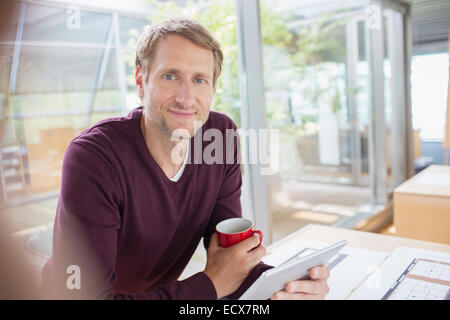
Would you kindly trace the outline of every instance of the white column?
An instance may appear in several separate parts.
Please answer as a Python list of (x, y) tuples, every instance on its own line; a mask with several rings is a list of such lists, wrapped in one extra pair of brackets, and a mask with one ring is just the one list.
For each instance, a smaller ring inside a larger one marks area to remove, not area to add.
[[(264, 92), (262, 58), (262, 48), (259, 13), (259, 0), (236, 0), (237, 26), (237, 34), (239, 51), (240, 69), (241, 101), (242, 101), (241, 116), (242, 129), (246, 130), (251, 129), (266, 129), (266, 115), (264, 101)], [(247, 189), (248, 199), (251, 203), (246, 207), (253, 211), (252, 214), (256, 227), (262, 231), (264, 235), (263, 244), (268, 245), (272, 242), (271, 221), (271, 215), (268, 209), (268, 200), (267, 177), (261, 174), (262, 165), (258, 163), (256, 164), (245, 164), (244, 171), (247, 176), (243, 183), (248, 182)]]

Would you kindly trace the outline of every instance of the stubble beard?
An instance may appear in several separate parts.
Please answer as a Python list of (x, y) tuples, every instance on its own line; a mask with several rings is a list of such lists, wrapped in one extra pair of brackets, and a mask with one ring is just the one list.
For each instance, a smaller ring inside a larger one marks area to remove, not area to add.
[[(147, 107), (144, 106), (144, 110), (146, 117), (151, 124), (157, 128), (161, 133), (163, 135), (173, 140), (177, 137), (181, 140), (185, 139), (187, 140), (192, 138), (200, 127), (208, 120), (209, 112), (205, 115), (197, 109), (194, 121), (192, 127), (184, 128), (171, 129), (168, 123), (163, 114), (159, 114), (157, 118), (153, 117), (150, 110), (151, 110), (152, 106), (150, 105)], [(164, 109), (164, 113), (170, 108), (177, 109), (181, 109), (176, 106), (170, 106)], [(186, 134), (180, 135), (178, 134), (180, 129)], [(174, 132), (178, 133), (174, 136)]]

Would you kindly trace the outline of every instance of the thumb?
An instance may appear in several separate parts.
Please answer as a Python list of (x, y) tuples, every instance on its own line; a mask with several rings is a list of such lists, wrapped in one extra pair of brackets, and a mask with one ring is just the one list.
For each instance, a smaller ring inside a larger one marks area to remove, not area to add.
[(217, 232), (214, 232), (211, 237), (210, 240), (209, 246), (208, 247), (208, 251), (210, 252), (214, 252), (218, 250), (219, 248)]

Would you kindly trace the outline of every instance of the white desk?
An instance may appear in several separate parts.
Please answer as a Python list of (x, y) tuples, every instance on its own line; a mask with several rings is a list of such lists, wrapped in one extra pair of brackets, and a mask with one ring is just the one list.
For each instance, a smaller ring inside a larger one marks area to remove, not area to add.
[(323, 244), (331, 244), (345, 239), (348, 243), (346, 247), (341, 251), (346, 258), (337, 267), (331, 271), (331, 275), (329, 280), (330, 290), (331, 299), (348, 299), (373, 273), (379, 266), (383, 264), (398, 247), (409, 247), (440, 252), (446, 254), (450, 254), (450, 246), (448, 245), (381, 234), (310, 224), (275, 243), (268, 247), (268, 256), (272, 254), (272, 258), (284, 251), (294, 254), (297, 247), (305, 244), (313, 244), (319, 242)]

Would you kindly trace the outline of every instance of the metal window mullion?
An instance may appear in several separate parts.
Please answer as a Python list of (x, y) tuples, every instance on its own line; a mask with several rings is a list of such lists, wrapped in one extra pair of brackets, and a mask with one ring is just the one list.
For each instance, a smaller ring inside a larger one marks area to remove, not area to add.
[[(381, 22), (378, 28), (373, 28), (369, 30), (367, 24), (365, 27), (368, 41), (366, 43), (370, 69), (370, 84), (371, 89), (370, 100), (370, 119), (368, 140), (369, 144), (369, 170), (371, 194), (371, 201), (373, 205), (383, 204), (387, 204), (386, 179), (386, 159), (385, 140), (386, 136), (385, 123), (384, 82), (384, 69), (383, 65), (384, 57), (383, 25), (381, 16), (380, 17)], [(380, 0), (373, 0), (370, 5), (376, 5), (380, 8), (379, 12), (382, 13), (382, 5)]]
[(10, 94), (14, 94), (16, 90), (17, 75), (18, 71), (19, 60), (22, 44), (22, 39), (24, 20), (26, 7), (26, 3), (22, 3), (20, 9), (19, 19), (18, 24), (15, 42), (14, 45), (13, 58), (11, 67), (10, 78)]
[(406, 155), (407, 157), (406, 146), (405, 110), (404, 81), (404, 54), (403, 44), (404, 46), (403, 32), (397, 32), (403, 29), (402, 18), (401, 14), (393, 10), (389, 10), (387, 16), (388, 54), (391, 64), (391, 95), (392, 111), (391, 138), (391, 151), (392, 187), (394, 188), (401, 184), (406, 178)]
[(123, 110), (128, 110), (127, 105), (127, 84), (126, 75), (125, 62), (121, 43), (120, 38), (120, 27), (118, 14), (114, 12), (113, 16), (113, 20), (115, 33), (116, 60), (117, 70), (118, 83), (120, 98), (120, 102)]
[(404, 56), (405, 60), (404, 77), (405, 80), (403, 89), (405, 98), (405, 128), (407, 141), (406, 146), (406, 152), (407, 156), (406, 161), (406, 178), (412, 177), (415, 173), (414, 158), (414, 144), (413, 133), (412, 118), (411, 95), (411, 59), (413, 50), (412, 47), (413, 42), (412, 33), (411, 5), (407, 5), (403, 16), (404, 28), (403, 32), (404, 36)]
[[(19, 62), (22, 45), (23, 28), (24, 24), (26, 8), (26, 3), (21, 3), (20, 7), (19, 16), (15, 41), (10, 72), (9, 77), (9, 91), (5, 94), (13, 94), (16, 90)], [(6, 188), (6, 183), (3, 171), (3, 157), (0, 158), (1, 162), (2, 188), (2, 192), (3, 204), (6, 205), (8, 204), (8, 196)], [(20, 140), (19, 141), (19, 146), (21, 146), (24, 138), (23, 128), (14, 122), (15, 130), (20, 132), (19, 139), (17, 139), (17, 133), (16, 136), (16, 140)], [(23, 183), (25, 173), (22, 170), (21, 175), (21, 179)], [(3, 153), (3, 140), (1, 144), (0, 152)], [(15, 112), (15, 108), (11, 105), (12, 110)], [(21, 151), (19, 154), (20, 158), (22, 156)], [(20, 100), (19, 103), (19, 113), (20, 111)], [(9, 101), (12, 105), (12, 100)]]
[[(45, 41), (21, 41), (21, 46), (26, 47), (35, 47), (58, 48), (68, 48), (73, 49), (71, 48), (90, 49), (102, 49), (105, 47), (105, 43), (101, 43), (78, 42), (67, 42)], [(0, 45), (11, 46), (15, 45), (17, 41), (0, 41)]]
[(347, 65), (347, 76), (349, 116), (350, 127), (351, 161), (352, 179), (353, 184), (358, 185), (360, 184), (361, 169), (362, 169), (361, 162), (361, 147), (359, 126), (358, 119), (358, 111), (356, 98), (357, 78), (358, 48), (358, 30), (357, 26), (359, 19), (353, 19), (346, 25)]
[[(266, 129), (266, 116), (264, 102), (264, 91), (262, 57), (262, 44), (260, 27), (259, 4), (259, 0), (236, 0), (237, 30), (241, 79), (241, 94), (242, 106), (241, 113), (243, 117), (241, 123), (244, 130), (253, 129), (251, 130)], [(261, 175), (261, 163), (247, 165), (249, 199), (251, 203), (255, 225), (263, 232), (264, 236), (263, 242), (266, 246), (272, 242), (271, 217), (268, 206), (267, 176)], [(244, 143), (247, 148), (249, 143)]]
[(100, 62), (97, 66), (94, 81), (89, 97), (88, 103), (86, 108), (87, 112), (85, 119), (85, 126), (89, 125), (91, 120), (91, 116), (93, 112), (94, 105), (97, 89), (101, 88), (103, 84), (104, 78), (110, 55), (111, 48), (114, 34), (114, 22), (112, 18), (111, 22), (106, 41), (105, 46), (100, 58)]
[(390, 9), (391, 9), (400, 13), (403, 15), (406, 11), (406, 9), (405, 5), (407, 5), (408, 4), (404, 1), (392, 0), (382, 0), (383, 8)]
[[(75, 1), (65, 2), (59, 1), (37, 0), (20, 0), (24, 3), (43, 6), (50, 7), (54, 8), (67, 9), (68, 6), (73, 5), (80, 7), (81, 11), (86, 11), (94, 13), (107, 14), (111, 14), (118, 11), (118, 8), (109, 8), (105, 6), (98, 6), (79, 1)], [(132, 11), (126, 11), (120, 10), (120, 15), (126, 17), (140, 19), (145, 20), (149, 17), (145, 12), (139, 13)], [(91, 2), (95, 3), (94, 1)]]

